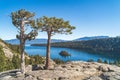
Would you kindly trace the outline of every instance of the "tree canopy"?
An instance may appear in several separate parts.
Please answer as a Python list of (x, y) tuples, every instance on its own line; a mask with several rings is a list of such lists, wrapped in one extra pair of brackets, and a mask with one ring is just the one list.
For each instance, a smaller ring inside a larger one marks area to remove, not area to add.
[(38, 18), (37, 21), (37, 25), (38, 27), (37, 28), (42, 31), (52, 32), (51, 33), (53, 36), (55, 33), (66, 34), (72, 34), (71, 30), (72, 31), (74, 28), (75, 30), (75, 27), (70, 25), (69, 22), (70, 21), (64, 21), (62, 18), (50, 17), (51, 18), (44, 16), (42, 18)]
[[(26, 9), (22, 9), (15, 12), (12, 12), (11, 15), (13, 25), (17, 28), (19, 33), (21, 32), (21, 31), (22, 22), (23, 20), (23, 24), (25, 25), (23, 25), (25, 29), (24, 28), (25, 31), (22, 31), (22, 32), (25, 32), (28, 28), (28, 26), (32, 28), (33, 30), (32, 29), (29, 33), (25, 34), (27, 33), (24, 33), (24, 37), (25, 41), (26, 39), (30, 40), (35, 39), (35, 38), (37, 35), (37, 30), (34, 29), (35, 25), (35, 21), (34, 18), (35, 14), (25, 10)], [(20, 35), (16, 35), (17, 38), (20, 39)]]

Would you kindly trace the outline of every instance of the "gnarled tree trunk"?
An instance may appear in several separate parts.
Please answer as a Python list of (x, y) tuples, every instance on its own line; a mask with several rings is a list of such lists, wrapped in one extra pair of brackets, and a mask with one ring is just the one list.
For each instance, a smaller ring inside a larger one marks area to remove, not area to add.
[(21, 70), (22, 74), (25, 74), (25, 58), (24, 51), (25, 45), (25, 41), (24, 37), (25, 39), (24, 32), (24, 21), (22, 19), (21, 24), (20, 28), (21, 26), (20, 30), (21, 28), (20, 36), (20, 47), (21, 59)]
[(24, 48), (25, 43), (24, 39), (21, 39), (20, 42), (20, 48), (21, 52), (20, 50), (21, 56), (21, 70), (22, 74), (25, 74), (25, 61)]
[(49, 69), (50, 67), (50, 48), (51, 36), (51, 32), (47, 32), (48, 36), (47, 44), (46, 57), (46, 62), (45, 69)]

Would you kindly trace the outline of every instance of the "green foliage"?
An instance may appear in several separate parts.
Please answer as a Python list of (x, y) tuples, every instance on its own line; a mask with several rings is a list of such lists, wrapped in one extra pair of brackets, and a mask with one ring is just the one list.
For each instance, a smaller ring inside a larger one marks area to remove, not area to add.
[(1, 46), (0, 47), (0, 73), (2, 71), (11, 70), (9, 69), (14, 69), (13, 64), (10, 60), (6, 58)]
[(90, 59), (86, 62), (94, 62), (94, 60), (92, 59)]
[(59, 59), (60, 58), (57, 58), (52, 60), (57, 64), (64, 64), (65, 62), (64, 61)]
[(75, 30), (75, 27), (70, 25), (69, 22), (70, 21), (64, 21), (63, 19), (54, 17), (49, 17), (51, 18), (44, 16), (41, 18), (37, 19), (37, 27), (36, 28), (42, 31), (51, 32), (52, 35), (56, 34), (54, 33), (66, 34), (70, 34), (73, 32), (71, 32), (74, 28)]
[(12, 62), (15, 69), (21, 68), (20, 67), (20, 60), (19, 55), (13, 55)]
[(24, 10), (26, 9), (22, 9), (15, 12), (12, 12), (11, 15), (13, 25), (17, 27), (18, 28), (19, 28), (21, 24), (21, 20), (23, 19), (28, 20), (32, 20), (30, 19), (34, 17), (34, 13), (29, 13), (31, 12)]
[(58, 54), (62, 56), (63, 57), (67, 57), (72, 55), (70, 54), (69, 53), (65, 51), (62, 51)]
[(16, 64), (12, 63), (12, 61), (8, 59), (7, 61), (6, 59), (6, 70), (16, 69), (14, 67), (14, 65)]
[(0, 47), (0, 71), (5, 71), (6, 69), (6, 62), (4, 53), (1, 46)]
[(30, 65), (40, 64), (44, 63), (44, 60), (41, 56), (37, 55), (31, 55), (29, 60), (30, 61), (26, 60), (26, 64), (32, 64)]
[(105, 62), (103, 63), (108, 64), (108, 61), (106, 60), (103, 61)]
[(26, 56), (25, 59), (25, 65), (29, 65), (30, 61), (30, 58), (29, 60)]
[[(14, 26), (18, 28), (18, 30), (19, 34), (15, 36), (19, 39), (24, 38), (24, 40), (28, 40), (26, 39), (31, 40), (35, 39), (36, 35), (37, 37), (37, 31), (34, 29), (35, 25), (35, 20), (33, 20), (33, 18), (35, 14), (25, 10), (26, 9), (22, 9), (11, 13), (12, 22)], [(26, 31), (28, 27), (26, 26), (30, 26), (32, 29), (29, 33), (25, 33), (25, 31)], [(21, 36), (19, 35), (24, 34)], [(23, 36), (25, 37), (22, 37)]]
[(102, 63), (102, 59), (98, 59), (97, 61), (98, 63)]

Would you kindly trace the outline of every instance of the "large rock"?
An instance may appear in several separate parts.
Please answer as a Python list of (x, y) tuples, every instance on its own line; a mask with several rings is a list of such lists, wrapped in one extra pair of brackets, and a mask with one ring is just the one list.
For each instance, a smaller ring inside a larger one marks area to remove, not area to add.
[(109, 70), (109, 68), (105, 65), (100, 65), (98, 69), (101, 71), (106, 72), (110, 71)]
[(112, 72), (104, 72), (106, 73), (102, 73), (101, 76), (104, 80), (120, 80), (120, 73)]
[(3, 53), (4, 52), (6, 57), (11, 59), (13, 57), (13, 53), (11, 49), (4, 43), (0, 41), (0, 47), (1, 45), (3, 49)]
[(41, 64), (37, 64), (32, 66), (32, 70), (44, 70), (45, 66), (46, 65)]
[(23, 75), (21, 72), (16, 72), (16, 77), (24, 77), (24, 73)]
[(9, 76), (7, 76), (0, 78), (0, 80), (10, 80), (8, 79), (12, 77), (8, 75)]
[(27, 67), (26, 65), (25, 71), (28, 72), (32, 71), (32, 65), (28, 65)]

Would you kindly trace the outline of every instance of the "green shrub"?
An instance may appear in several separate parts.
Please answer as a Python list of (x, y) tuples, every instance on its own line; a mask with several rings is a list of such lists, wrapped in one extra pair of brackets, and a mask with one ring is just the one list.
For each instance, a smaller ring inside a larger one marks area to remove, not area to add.
[(13, 64), (11, 60), (7, 59), (9, 60), (6, 60), (6, 70), (8, 70), (15, 69)]
[(64, 64), (65, 62), (64, 61), (59, 59), (60, 58), (57, 58), (52, 60), (57, 64)]
[(108, 64), (108, 61), (106, 60), (103, 61), (105, 62), (103, 63)]
[(20, 67), (20, 60), (19, 55), (13, 55), (12, 62), (15, 69), (21, 68)]
[(98, 59), (97, 61), (98, 63), (102, 63), (102, 59)]
[(38, 55), (31, 55), (29, 61), (27, 63), (34, 65), (35, 64), (40, 64), (44, 63), (44, 61), (42, 57)]
[(6, 58), (3, 51), (1, 45), (0, 47), (0, 72), (3, 71), (7, 70), (6, 69)]
[(90, 59), (86, 62), (94, 62), (94, 60), (92, 59)]

